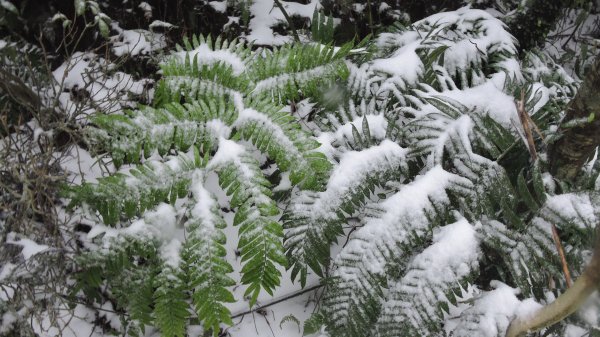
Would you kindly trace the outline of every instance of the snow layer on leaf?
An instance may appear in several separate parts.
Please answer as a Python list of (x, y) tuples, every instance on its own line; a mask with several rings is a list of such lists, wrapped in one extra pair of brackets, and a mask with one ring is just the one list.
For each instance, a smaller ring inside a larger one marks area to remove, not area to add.
[(440, 228), (433, 235), (433, 243), (415, 258), (411, 263), (411, 267), (418, 269), (418, 273), (411, 271), (404, 278), (410, 279), (412, 274), (419, 275), (414, 279), (420, 282), (426, 281), (435, 283), (446, 282), (451, 282), (470, 273), (470, 267), (477, 262), (479, 255), (479, 246), (475, 231), (472, 225), (464, 218), (459, 221)]
[[(342, 251), (335, 263), (341, 262), (345, 254), (361, 256), (362, 263), (371, 273), (384, 274), (387, 258), (381, 255), (381, 250), (375, 247), (393, 246), (408, 239), (410, 235), (423, 233), (428, 227), (430, 220), (425, 212), (432, 207), (432, 202), (445, 203), (449, 200), (445, 189), (455, 182), (471, 185), (469, 181), (446, 171), (440, 166), (436, 166), (410, 184), (402, 187), (400, 191), (380, 204), (383, 214), (381, 218), (373, 218), (367, 221), (364, 227), (357, 231), (355, 236)], [(335, 273), (341, 277), (353, 279), (356, 275), (351, 270), (346, 270), (343, 265)]]
[(590, 228), (594, 228), (598, 222), (598, 212), (595, 208), (599, 200), (588, 194), (568, 193), (549, 197), (542, 210), (543, 217), (547, 220), (554, 222), (558, 225), (565, 226), (572, 224), (582, 229)]
[[(439, 13), (430, 16), (413, 24), (417, 27), (430, 27), (437, 31), (442, 31), (453, 25), (457, 26), (451, 30), (441, 35), (448, 35), (448, 48), (444, 54), (444, 65), (451, 74), (460, 69), (466, 69), (472, 64), (480, 64), (483, 59), (488, 57), (488, 53), (506, 51), (513, 54), (517, 53), (512, 35), (506, 31), (505, 26), (500, 20), (495, 18), (490, 14), (482, 10), (474, 9), (468, 7), (464, 7), (455, 11)], [(455, 42), (451, 41), (456, 38)]]
[(244, 62), (238, 55), (228, 50), (212, 50), (208, 44), (203, 43), (193, 50), (177, 52), (174, 55), (179, 61), (184, 62), (187, 56), (192, 61), (197, 58), (198, 65), (208, 65), (221, 62), (230, 65), (235, 75), (241, 75), (246, 69)]
[(393, 167), (400, 166), (404, 159), (406, 150), (390, 140), (384, 140), (380, 145), (371, 147), (362, 151), (352, 151), (344, 153), (338, 166), (334, 169), (328, 182), (326, 191), (320, 193), (314, 204), (306, 205), (299, 203), (295, 205), (297, 208), (295, 212), (303, 213), (310, 218), (317, 219), (333, 219), (337, 217), (336, 213), (341, 203), (345, 201), (343, 197), (350, 192), (352, 188), (355, 188), (356, 183), (364, 180), (366, 175), (387, 169), (381, 165), (385, 161), (389, 162), (386, 166)]
[(151, 54), (153, 51), (163, 49), (167, 44), (164, 35), (140, 29), (130, 30), (116, 29), (120, 31), (118, 35), (113, 36), (110, 38), (113, 44), (112, 50), (115, 55), (119, 57), (126, 55), (134, 56)]
[(240, 161), (239, 157), (245, 153), (246, 151), (243, 146), (233, 141), (223, 138), (219, 139), (219, 147), (213, 158), (211, 160), (211, 166), (218, 166), (233, 161)]
[(210, 192), (205, 189), (203, 185), (204, 178), (201, 171), (198, 170), (193, 173), (192, 178), (192, 183), (190, 189), (193, 195), (195, 202), (195, 206), (191, 209), (191, 214), (194, 218), (201, 219), (204, 227), (212, 227), (214, 215), (212, 211), (213, 208), (218, 206), (215, 202), (213, 198), (211, 197)]
[(531, 299), (521, 302), (516, 296), (517, 290), (497, 281), (492, 281), (491, 285), (496, 287), (494, 291), (487, 292), (477, 298), (472, 307), (464, 311), (461, 318), (453, 335), (457, 337), (470, 337), (474, 336), (487, 337), (491, 337), (504, 336), (509, 325), (514, 316), (518, 315), (524, 318), (542, 306)]
[(176, 229), (176, 212), (173, 206), (165, 203), (160, 203), (155, 209), (151, 211), (147, 211), (144, 215), (145, 220), (147, 224), (152, 226), (156, 228), (157, 233), (161, 235), (162, 239), (167, 240), (173, 237)]
[(377, 59), (373, 61), (371, 66), (372, 70), (385, 73), (391, 75), (391, 81), (397, 84), (401, 84), (400, 87), (404, 88), (407, 86), (413, 85), (418, 81), (419, 77), (424, 70), (424, 66), (419, 56), (417, 55), (416, 50), (420, 46), (420, 41), (416, 41), (408, 44), (395, 51), (389, 58)]
[(351, 122), (343, 125), (338, 128), (335, 134), (335, 138), (338, 140), (347, 139), (353, 139), (353, 126), (358, 130), (362, 130), (363, 121), (366, 117), (369, 128), (370, 134), (374, 139), (381, 140), (385, 138), (388, 125), (388, 121), (383, 114), (378, 115), (368, 115), (359, 117), (355, 119)]
[(409, 270), (404, 277), (390, 289), (390, 297), (383, 307), (380, 321), (383, 326), (395, 328), (400, 324), (409, 327), (407, 331), (426, 333), (429, 329), (428, 325), (439, 316), (438, 305), (448, 301), (446, 293), (460, 286), (464, 281), (478, 266), (478, 260), (480, 255), (479, 242), (475, 229), (464, 218), (456, 222), (440, 228), (433, 235), (433, 243), (411, 261), (407, 268)]
[(478, 112), (488, 113), (490, 117), (507, 129), (514, 129), (514, 125), (520, 125), (515, 104), (514, 98), (504, 93), (502, 87), (498, 87), (493, 81), (489, 80), (482, 84), (474, 87), (461, 90), (449, 90), (439, 93), (443, 96), (460, 102), (461, 104)]

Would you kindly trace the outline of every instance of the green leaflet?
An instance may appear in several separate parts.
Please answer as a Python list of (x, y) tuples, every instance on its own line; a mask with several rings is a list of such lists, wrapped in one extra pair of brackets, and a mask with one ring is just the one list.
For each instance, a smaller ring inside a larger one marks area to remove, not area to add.
[(154, 303), (154, 315), (156, 324), (160, 330), (162, 336), (173, 337), (182, 337), (186, 335), (186, 324), (189, 316), (188, 305), (185, 294), (186, 286), (185, 282), (182, 278), (181, 271), (171, 266), (165, 266), (155, 280)]
[(246, 291), (246, 295), (250, 295), (251, 305), (255, 303), (261, 288), (271, 295), (280, 282), (281, 274), (277, 267), (286, 266), (287, 262), (283, 250), (283, 230), (280, 223), (273, 219), (280, 212), (271, 197), (270, 183), (265, 179), (258, 163), (244, 147), (230, 140), (221, 139), (219, 150), (208, 167), (214, 167), (219, 176), (219, 184), (231, 198), (231, 206), (237, 209), (233, 224), (239, 226), (239, 240), (238, 247), (243, 265), (241, 283), (249, 285)]
[(212, 334), (216, 337), (219, 332), (219, 323), (232, 324), (229, 311), (222, 303), (234, 302), (233, 296), (226, 287), (235, 285), (235, 281), (228, 276), (234, 270), (225, 258), (226, 254), (224, 247), (226, 239), (222, 231), (227, 225), (218, 212), (218, 207), (215, 201), (208, 191), (202, 186), (203, 178), (199, 171), (194, 175), (194, 185), (192, 189), (194, 204), (189, 208), (188, 219), (185, 225), (189, 232), (189, 236), (182, 248), (181, 256), (188, 280), (188, 289), (192, 290), (192, 301), (198, 316), (207, 330), (212, 330)]

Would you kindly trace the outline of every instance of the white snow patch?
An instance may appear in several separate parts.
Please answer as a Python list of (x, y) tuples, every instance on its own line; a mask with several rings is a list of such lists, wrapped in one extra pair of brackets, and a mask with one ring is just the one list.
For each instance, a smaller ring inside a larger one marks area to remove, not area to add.
[[(280, 9), (275, 5), (273, 0), (253, 0), (250, 9), (252, 16), (249, 25), (250, 33), (245, 38), (250, 42), (260, 45), (281, 45), (292, 41), (292, 36), (283, 36), (275, 33), (272, 28), (281, 22), (287, 22)], [(294, 2), (280, 1), (288, 14), (291, 16), (299, 16), (310, 20), (315, 10), (319, 6), (319, 0), (312, 0), (307, 4), (303, 4)]]
[(148, 211), (144, 215), (145, 222), (149, 225), (154, 227), (163, 240), (170, 240), (175, 235), (176, 227), (176, 211), (172, 205), (164, 203), (160, 203), (154, 210)]
[(145, 30), (138, 29), (134, 30), (121, 30), (120, 34), (110, 38), (113, 43), (113, 52), (116, 56), (131, 55), (131, 56), (151, 54), (153, 51), (163, 49), (166, 45), (166, 41), (164, 35)]
[(6, 243), (22, 246), (21, 253), (26, 261), (30, 259), (33, 256), (49, 249), (49, 246), (41, 244), (36, 243), (36, 242), (26, 238), (21, 238), (16, 241), (16, 233), (9, 233), (7, 237)]
[(210, 1), (209, 4), (214, 10), (220, 13), (225, 13), (225, 12), (227, 8), (227, 2), (225, 1)]
[(184, 62), (187, 57), (192, 61), (197, 58), (198, 65), (211, 64), (222, 62), (231, 66), (235, 75), (240, 75), (245, 71), (246, 67), (243, 60), (236, 54), (228, 50), (212, 50), (207, 44), (203, 43), (193, 50), (189, 51), (183, 51), (174, 53), (174, 55), (179, 61)]
[(502, 87), (498, 87), (493, 81), (487, 81), (484, 83), (474, 87), (461, 90), (447, 90), (440, 93), (440, 95), (457, 101), (468, 108), (472, 108), (475, 112), (486, 113), (497, 122), (508, 129), (514, 129), (514, 125), (520, 125), (515, 103), (514, 98), (504, 93)]

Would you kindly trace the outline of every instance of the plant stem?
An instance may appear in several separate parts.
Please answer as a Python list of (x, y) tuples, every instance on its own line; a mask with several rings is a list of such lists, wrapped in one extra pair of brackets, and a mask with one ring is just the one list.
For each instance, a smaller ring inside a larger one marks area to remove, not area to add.
[(274, 0), (274, 2), (280, 10), (284, 16), (289, 25), (293, 35), (295, 42), (300, 42), (299, 36), (298, 35), (294, 24), (287, 12), (279, 0)]
[(232, 315), (232, 319), (243, 316), (271, 306), (302, 295), (322, 287), (324, 285), (320, 284), (293, 293), (277, 299), (260, 306), (241, 312)]
[(559, 322), (573, 313), (584, 303), (593, 292), (600, 288), (600, 225), (596, 226), (596, 239), (594, 252), (591, 261), (581, 276), (576, 281), (573, 286), (568, 289), (553, 302), (543, 307), (532, 316), (525, 318), (518, 317), (513, 320), (510, 325), (507, 332), (506, 337), (518, 337), (523, 336), (527, 333), (536, 331)]

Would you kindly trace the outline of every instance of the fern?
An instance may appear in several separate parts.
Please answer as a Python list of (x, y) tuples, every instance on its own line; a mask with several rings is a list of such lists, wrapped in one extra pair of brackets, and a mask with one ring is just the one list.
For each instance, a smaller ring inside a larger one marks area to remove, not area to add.
[(161, 202), (169, 202), (174, 203), (177, 199), (187, 194), (193, 169), (201, 164), (201, 160), (198, 156), (194, 159), (184, 155), (173, 158), (166, 162), (158, 161), (149, 161), (132, 169), (127, 173), (116, 173), (111, 176), (99, 179), (98, 183), (85, 183), (78, 188), (70, 190), (71, 204), (86, 203), (95, 209), (102, 217), (104, 223), (113, 225), (118, 223), (121, 218), (129, 219), (144, 212)]
[[(465, 8), (428, 18), (378, 35), (375, 39), (337, 47), (332, 45), (333, 19), (315, 11), (311, 33), (316, 42), (259, 49), (237, 41), (193, 37), (164, 61), (152, 107), (141, 106), (124, 114), (96, 115), (87, 129), (95, 153), (113, 160), (118, 172), (67, 190), (72, 206), (84, 205), (89, 218), (100, 216), (107, 226), (96, 225), (89, 234), (89, 251), (81, 261), (87, 267), (78, 276), (78, 290), (93, 298), (117, 298), (118, 307), (132, 313), (132, 329), (155, 326), (166, 336), (183, 336), (192, 319), (201, 323), (206, 334), (218, 335), (222, 324), (233, 324), (227, 303), (236, 302), (230, 287), (242, 284), (251, 307), (263, 290), (272, 296), (282, 283), (284, 267), (304, 287), (311, 271), (319, 276), (325, 291), (314, 315), (305, 324), (305, 334), (321, 331), (344, 337), (425, 335), (501, 336), (520, 306), (548, 300), (550, 291), (558, 292), (565, 286), (551, 228), (556, 225), (574, 274), (580, 273), (598, 216), (598, 163), (590, 165), (579, 181), (566, 185), (545, 172), (546, 145), (556, 139), (560, 115), (577, 85), (550, 57), (530, 52), (519, 61), (514, 40), (500, 21), (483, 11)], [(533, 123), (541, 130), (533, 135), (539, 159), (531, 160), (514, 102), (522, 94)], [(227, 258), (225, 232), (229, 224), (237, 227), (242, 276), (237, 280)], [(506, 300), (498, 309), (490, 304), (505, 296)], [(109, 295), (97, 292), (106, 285)]]
[(221, 187), (231, 196), (231, 206), (238, 208), (234, 220), (234, 225), (239, 225), (240, 240), (238, 246), (244, 266), (242, 270), (242, 283), (250, 285), (245, 294), (251, 294), (251, 303), (255, 302), (261, 288), (266, 290), (271, 296), (279, 283), (280, 273), (276, 265), (285, 266), (286, 262), (281, 241), (283, 234), (281, 227), (272, 217), (278, 214), (279, 210), (271, 197), (270, 185), (261, 172), (258, 163), (244, 147), (230, 140), (221, 139), (219, 151), (212, 160), (211, 165), (216, 165)]
[[(279, 168), (284, 171), (290, 170), (290, 180), (295, 185), (299, 185), (305, 189), (320, 190), (328, 176), (330, 164), (324, 155), (314, 150), (319, 146), (318, 142), (310, 138), (299, 126), (291, 115), (281, 111), (281, 108), (266, 102), (253, 103), (259, 111), (250, 108), (242, 111), (234, 126), (239, 129), (240, 137), (251, 142), (260, 150), (265, 153), (276, 162)], [(296, 164), (293, 168), (292, 163)]]
[(345, 221), (346, 215), (352, 215), (363, 206), (378, 185), (382, 185), (388, 180), (399, 176), (405, 165), (403, 161), (405, 151), (393, 142), (384, 142), (361, 152), (349, 152), (345, 154), (336, 170), (332, 173), (332, 177), (326, 190), (319, 193), (307, 193), (297, 196), (297, 200), (292, 208), (285, 214), (284, 227), (288, 229), (286, 240), (287, 255), (291, 263), (293, 280), (300, 273), (301, 284), (306, 284), (307, 266), (322, 276), (324, 267), (328, 265), (329, 249), (329, 243), (333, 242), (337, 236), (343, 234), (342, 225)]
[(185, 300), (185, 296), (186, 284), (181, 278), (180, 272), (177, 267), (170, 266), (166, 266), (157, 277), (155, 281), (156, 285), (156, 289), (154, 293), (154, 303), (155, 301), (154, 313), (156, 324), (161, 331), (162, 335), (171, 337), (180, 336), (185, 336), (186, 322), (189, 315), (188, 309), (188, 305)]
[[(443, 313), (449, 313), (448, 304), (457, 304), (456, 297), (461, 295), (461, 287), (466, 288), (467, 283), (472, 281), (477, 271), (479, 255), (479, 247), (474, 229), (466, 220), (462, 219), (455, 223), (442, 227), (433, 237), (433, 243), (422, 252), (412, 259), (401, 279), (391, 287), (387, 299), (382, 308), (382, 313), (377, 324), (379, 336), (400, 336), (436, 333), (439, 328), (438, 320), (443, 317)], [(450, 250), (453, 255), (446, 255)]]
[[(348, 336), (361, 336), (369, 331), (379, 315), (383, 299), (383, 287), (387, 284), (385, 275), (404, 268), (407, 259), (394, 247), (401, 247), (407, 252), (427, 241), (434, 226), (448, 217), (449, 198), (446, 189), (461, 193), (467, 193), (471, 183), (465, 179), (444, 171), (441, 167), (436, 167), (383, 202), (376, 211), (381, 217), (375, 216), (367, 221), (340, 253), (333, 264), (338, 266), (333, 275), (333, 283), (325, 300), (328, 326), (333, 332), (338, 331)], [(431, 178), (436, 181), (436, 185), (429, 185)]]
[(201, 173), (197, 172), (192, 190), (195, 203), (189, 211), (189, 216), (186, 226), (189, 230), (189, 238), (183, 247), (182, 256), (188, 274), (189, 282), (188, 287), (194, 290), (192, 299), (196, 312), (203, 322), (204, 327), (208, 330), (212, 330), (214, 336), (218, 335), (220, 323), (232, 324), (229, 311), (223, 303), (233, 302), (234, 298), (227, 288), (236, 282), (226, 274), (233, 272), (233, 268), (225, 259), (226, 252), (223, 246), (226, 240), (225, 236), (222, 231), (227, 225), (217, 212), (217, 205), (213, 198), (203, 186)]

